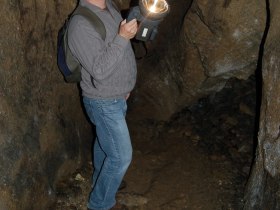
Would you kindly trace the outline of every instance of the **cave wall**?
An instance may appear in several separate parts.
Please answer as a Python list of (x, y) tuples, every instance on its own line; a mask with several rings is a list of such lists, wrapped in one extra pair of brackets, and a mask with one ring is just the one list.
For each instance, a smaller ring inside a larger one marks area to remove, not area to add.
[[(75, 84), (66, 84), (56, 66), (56, 41), (57, 31), (76, 4), (76, 0), (34, 0), (5, 0), (0, 9), (0, 151), (0, 210), (49, 209), (55, 198), (55, 183), (62, 177), (74, 171), (90, 154), (91, 127), (85, 118), (80, 102), (79, 90)], [(254, 73), (258, 62), (259, 48), (265, 27), (266, 17), (266, 1), (241, 0), (237, 1), (229, 0), (219, 1), (193, 0), (170, 1), (171, 10), (160, 26), (158, 35), (155, 41), (146, 43), (149, 51), (148, 56), (138, 62), (139, 69), (137, 86), (130, 99), (130, 113), (142, 119), (167, 120), (172, 114), (193, 103), (199, 98), (213, 93), (222, 89), (227, 80), (232, 77), (245, 79)], [(279, 42), (277, 27), (279, 16), (276, 11), (280, 4), (275, 0), (270, 0), (271, 8), (271, 29), (265, 46), (264, 65), (264, 79), (262, 113), (259, 138), (259, 145), (256, 166), (250, 183), (260, 183), (258, 186), (248, 184), (247, 203), (248, 207), (256, 205), (261, 206), (259, 197), (265, 195), (268, 200), (270, 192), (275, 192), (274, 200), (280, 197), (277, 183), (279, 175), (279, 136), (277, 136), (279, 129), (279, 91), (279, 63), (277, 59)], [(118, 4), (123, 10), (129, 7), (129, 0), (118, 0)], [(270, 201), (273, 205), (280, 205)]]
[[(136, 112), (143, 112), (140, 110), (151, 110), (144, 115), (142, 113), (140, 117), (162, 120), (168, 120), (174, 113), (191, 104), (199, 98), (206, 96), (222, 89), (229, 78), (234, 77), (241, 79), (246, 79), (253, 74), (256, 68), (258, 59), (259, 47), (262, 39), (266, 18), (265, 1), (259, 0), (244, 0), (234, 1), (228, 0), (220, 1), (194, 0), (190, 8), (186, 14), (183, 23), (178, 21), (180, 27), (180, 35), (173, 27), (166, 28), (159, 33), (158, 40), (163, 36), (167, 42), (172, 39), (167, 38), (170, 31), (174, 36), (179, 38), (168, 44), (168, 51), (163, 59), (159, 60), (156, 56), (151, 55), (145, 61), (150, 63), (150, 67), (146, 65), (144, 69), (141, 69), (140, 82), (134, 99), (138, 103), (133, 107)], [(185, 1), (180, 4), (181, 8), (188, 5), (190, 1)], [(165, 28), (165, 19), (159, 28)], [(180, 10), (174, 12), (181, 15)], [(171, 13), (173, 8), (171, 5)]]
[(244, 209), (249, 210), (257, 210), (268, 209), (272, 210), (280, 209), (280, 127), (280, 63), (279, 59), (280, 51), (280, 38), (279, 23), (280, 17), (279, 13), (280, 5), (278, 1), (274, 0), (269, 0), (267, 3), (268, 16), (270, 17), (268, 20), (269, 26), (267, 36), (264, 47), (264, 53), (262, 61), (262, 97), (260, 121), (258, 137), (258, 144), (255, 163), (247, 186)]
[(21, 1), (13, 0), (6, 0), (1, 2), (0, 15), (1, 13), (0, 23), (0, 132), (0, 210), (27, 209), (48, 209), (54, 199), (55, 183), (63, 176), (73, 172), (91, 154), (86, 152), (91, 140), (91, 130), (81, 108), (80, 102), (79, 91), (76, 84), (66, 84), (56, 66), (56, 41), (57, 31), (76, 4), (74, 0), (61, 1), (39, 0), (34, 1), (28, 0)]

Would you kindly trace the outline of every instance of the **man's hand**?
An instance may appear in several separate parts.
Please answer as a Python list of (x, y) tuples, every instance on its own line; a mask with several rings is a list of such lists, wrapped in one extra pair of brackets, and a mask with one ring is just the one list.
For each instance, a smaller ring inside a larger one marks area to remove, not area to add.
[(120, 26), (119, 29), (119, 35), (123, 37), (128, 40), (132, 39), (135, 35), (137, 31), (137, 23), (136, 19), (134, 19), (130, 21), (127, 24), (126, 19), (122, 21)]

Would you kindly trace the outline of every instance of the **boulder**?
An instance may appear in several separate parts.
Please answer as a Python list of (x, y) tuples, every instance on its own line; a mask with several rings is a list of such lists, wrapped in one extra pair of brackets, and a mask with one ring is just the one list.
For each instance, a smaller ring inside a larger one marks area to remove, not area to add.
[[(206, 96), (222, 89), (229, 78), (234, 77), (240, 79), (246, 79), (255, 72), (258, 60), (259, 48), (265, 27), (266, 13), (265, 2), (260, 0), (249, 0), (233, 1), (229, 0), (223, 1), (218, 1), (196, 0), (192, 4), (185, 16), (180, 33), (176, 39), (168, 45), (168, 53), (164, 54), (164, 59), (159, 59), (155, 56), (151, 55), (147, 60), (140, 76), (141, 80), (135, 97), (136, 105), (134, 108), (139, 113), (142, 109), (151, 111), (140, 117), (162, 120), (168, 120), (171, 115), (188, 106), (194, 102), (199, 98)], [(167, 43), (169, 31), (176, 37), (176, 31), (170, 27), (159, 34), (161, 40), (164, 37)], [(187, 10), (187, 3), (182, 2), (181, 9), (184, 4)], [(173, 13), (181, 14), (179, 9)], [(173, 25), (177, 24), (174, 19)], [(171, 7), (171, 17), (173, 7)]]
[(258, 143), (255, 161), (247, 187), (245, 199), (245, 210), (271, 209), (272, 210), (280, 209), (280, 187), (279, 183), (280, 171), (280, 112), (279, 108), (280, 106), (280, 62), (278, 58), (280, 53), (280, 40), (279, 21), (280, 17), (279, 13), (280, 5), (278, 1), (271, 0), (267, 1), (268, 15), (267, 33), (264, 40), (265, 42), (262, 61), (262, 97), (260, 119), (258, 137)]

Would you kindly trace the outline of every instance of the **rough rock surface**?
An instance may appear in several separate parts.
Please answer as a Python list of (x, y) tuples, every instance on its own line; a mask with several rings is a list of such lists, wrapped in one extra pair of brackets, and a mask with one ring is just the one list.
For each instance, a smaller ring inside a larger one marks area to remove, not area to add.
[[(90, 148), (90, 127), (81, 108), (79, 90), (75, 84), (65, 84), (56, 66), (56, 40), (57, 32), (67, 16), (76, 5), (76, 1), (28, 0), (23, 1), (7, 0), (2, 3), (0, 10), (1, 15), (0, 24), (0, 171), (0, 209), (6, 210), (21, 209), (19, 210), (46, 209), (50, 208), (55, 198), (54, 189), (58, 180), (76, 169), (90, 153), (85, 152)], [(246, 80), (256, 69), (260, 45), (265, 27), (266, 11), (265, 1), (242, 0), (236, 1), (232, 0), (216, 1), (197, 0), (192, 2), (191, 9), (187, 12), (191, 1), (180, 0), (171, 2), (171, 12), (161, 25), (157, 39), (152, 43), (146, 43), (149, 54), (139, 62), (139, 77), (137, 86), (131, 98), (131, 110), (135, 116), (157, 120), (167, 120), (174, 113), (189, 105), (200, 97), (211, 94), (222, 89), (227, 80), (233, 77)], [(279, 18), (277, 11), (279, 4), (276, 0), (271, 0), (271, 29), (265, 46), (263, 99), (258, 156), (252, 183), (261, 183), (249, 189), (250, 201), (257, 201), (259, 206), (264, 204), (260, 202), (268, 201), (270, 192), (278, 192), (274, 195), (279, 197), (278, 185), (273, 184), (279, 176), (279, 140), (279, 78), (279, 63), (277, 59), (279, 53), (279, 31), (277, 26)], [(119, 0), (118, 3), (124, 8), (128, 8), (129, 0)], [(266, 196), (264, 200), (258, 199), (264, 192)], [(264, 186), (274, 186), (273, 190)]]
[(77, 168), (85, 157), (85, 147), (90, 138), (90, 130), (81, 108), (78, 87), (74, 84), (66, 84), (56, 66), (56, 40), (57, 32), (67, 15), (75, 7), (75, 1), (68, 1), (62, 5), (61, 1), (18, 1), (11, 0), (2, 2), (0, 10), (0, 100), (0, 201), (0, 210), (27, 209), (47, 209), (53, 201), (55, 184), (61, 177), (68, 174)]
[[(216, 1), (198, 0), (193, 2), (190, 9), (186, 15), (181, 29), (179, 38), (170, 44), (168, 54), (160, 62), (156, 57), (152, 55), (146, 60), (150, 61), (150, 68), (143, 69), (145, 75), (139, 87), (139, 97), (137, 94), (135, 99), (137, 102), (135, 109), (140, 110), (149, 108), (150, 112), (140, 116), (166, 120), (174, 113), (184, 107), (201, 97), (222, 89), (229, 78), (234, 77), (241, 79), (247, 79), (249, 75), (253, 74), (256, 68), (258, 59), (259, 48), (265, 26), (266, 14), (264, 1), (245, 0), (237, 1)], [(167, 29), (176, 35), (176, 30)]]
[(264, 47), (264, 54), (262, 64), (262, 79), (263, 83), (262, 90), (262, 97), (260, 121), (258, 139), (258, 146), (256, 154), (256, 161), (252, 171), (246, 194), (246, 201), (245, 210), (262, 209), (280, 209), (280, 188), (279, 184), (280, 170), (280, 112), (279, 108), (280, 106), (280, 66), (279, 57), (280, 51), (279, 47), (280, 42), (279, 21), (280, 17), (279, 13), (280, 5), (278, 1), (270, 0), (272, 1), (267, 1), (268, 15), (270, 19), (268, 21), (269, 25), (268, 32)]

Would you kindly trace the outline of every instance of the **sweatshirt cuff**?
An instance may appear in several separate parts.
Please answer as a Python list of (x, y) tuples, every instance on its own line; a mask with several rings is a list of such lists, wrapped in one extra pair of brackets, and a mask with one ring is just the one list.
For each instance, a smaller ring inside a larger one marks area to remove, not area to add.
[(114, 43), (124, 48), (126, 47), (126, 46), (129, 42), (130, 41), (126, 39), (118, 34), (117, 34), (113, 41), (113, 43)]

